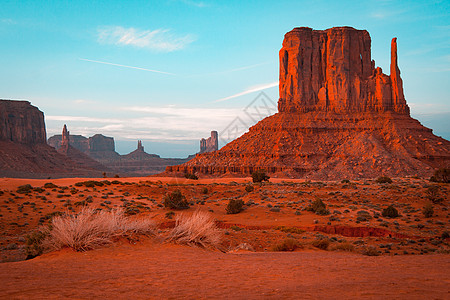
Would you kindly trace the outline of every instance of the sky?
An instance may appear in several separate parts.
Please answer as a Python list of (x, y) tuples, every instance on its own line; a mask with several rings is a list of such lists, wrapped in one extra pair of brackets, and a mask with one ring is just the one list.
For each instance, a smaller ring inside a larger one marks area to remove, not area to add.
[(349, 26), (370, 31), (372, 42), (372, 58), (388, 75), (390, 59), (390, 40), (397, 36), (399, 62), (406, 100), (411, 108), (411, 114), (438, 135), (450, 140), (450, 1), (392, 1), (388, 0), (348, 1), (240, 1), (176, 0), (144, 1), (83, 1), (18, 1), (0, 0), (0, 99), (27, 100), (44, 112), (48, 137), (60, 133), (65, 123), (72, 134), (91, 136), (98, 133), (115, 138), (117, 152), (124, 154), (135, 150), (138, 139), (142, 140), (146, 152), (159, 154), (163, 157), (184, 157), (199, 151), (199, 139), (209, 137), (211, 129), (219, 132), (221, 146), (243, 133), (248, 128), (267, 115), (275, 113), (278, 99), (278, 55), (285, 33), (296, 27), (305, 26), (320, 30), (338, 26)]

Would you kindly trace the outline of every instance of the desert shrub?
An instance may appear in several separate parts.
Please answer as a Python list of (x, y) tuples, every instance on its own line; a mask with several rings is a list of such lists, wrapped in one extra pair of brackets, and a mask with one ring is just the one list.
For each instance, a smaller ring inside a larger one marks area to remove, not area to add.
[(448, 231), (444, 231), (441, 236), (442, 239), (445, 239), (450, 238), (450, 233)]
[(357, 221), (363, 222), (368, 221), (371, 219), (372, 219), (372, 217), (369, 212), (362, 210), (357, 212)]
[(302, 248), (301, 244), (296, 239), (288, 238), (287, 238), (283, 240), (283, 241), (272, 246), (272, 251), (280, 252), (281, 251), (293, 251), (299, 248)]
[(243, 209), (244, 201), (240, 199), (234, 200), (236, 199), (231, 199), (233, 200), (230, 200), (226, 208), (227, 215), (228, 214), (235, 214), (240, 213)]
[(385, 176), (381, 176), (377, 178), (376, 181), (376, 182), (381, 184), (386, 183), (392, 183), (392, 179), (389, 177)]
[(186, 199), (186, 197), (182, 194), (180, 190), (176, 190), (171, 193), (165, 195), (163, 203), (164, 207), (171, 209), (187, 209), (189, 208), (189, 204)]
[(25, 194), (31, 192), (31, 190), (34, 188), (29, 184), (24, 184), (26, 185), (22, 185), (18, 187), (16, 192), (21, 194)]
[(32, 232), (26, 236), (26, 249), (25, 247), (27, 257), (25, 258), (27, 259), (31, 259), (40, 255), (44, 252), (45, 249), (43, 245), (44, 240), (46, 239), (49, 233), (49, 228), (45, 227), (42, 227)]
[(301, 234), (305, 232), (306, 231), (299, 228), (293, 227), (279, 226), (274, 229), (276, 229), (286, 233), (290, 233)]
[(198, 176), (194, 174), (190, 173), (185, 173), (184, 176), (185, 178), (194, 180), (198, 180)]
[(191, 245), (203, 247), (216, 247), (220, 242), (221, 238), (221, 234), (210, 214), (205, 212), (197, 211), (190, 216), (185, 216), (183, 215), (177, 216), (175, 226), (169, 233), (167, 240), (170, 241), (181, 244)]
[(427, 218), (429, 218), (433, 216), (434, 212), (433, 205), (430, 203), (429, 203), (424, 206), (422, 211), (424, 216)]
[(446, 183), (450, 183), (450, 168), (441, 168), (437, 170), (436, 170), (433, 175), (430, 179), (430, 181), (437, 182)]
[(46, 188), (57, 188), (58, 186), (52, 183), (45, 183), (43, 187)]
[(254, 187), (251, 185), (246, 185), (245, 190), (246, 192), (250, 192), (254, 191)]
[(104, 211), (97, 211), (92, 209), (84, 208), (78, 214), (57, 216), (52, 219), (51, 228), (48, 235), (43, 244), (49, 248), (60, 249), (64, 247), (68, 247), (78, 251), (84, 251), (96, 248), (103, 245), (111, 243), (113, 239), (131, 234), (149, 234), (153, 233), (154, 227), (153, 221), (146, 219), (130, 219), (126, 217), (122, 209), (112, 210), (108, 212)]
[(326, 215), (330, 214), (329, 210), (326, 208), (326, 204), (320, 199), (317, 199), (307, 207), (306, 210), (311, 211), (318, 215)]
[(84, 185), (86, 187), (105, 186), (104, 185), (104, 183), (99, 181), (89, 180), (90, 181), (78, 182), (73, 185), (80, 187)]
[(346, 179), (344, 179), (340, 182), (343, 183), (350, 183), (350, 180)]
[(355, 249), (354, 245), (348, 242), (344, 242), (342, 243), (338, 243), (332, 246), (331, 249), (333, 251), (342, 251), (353, 252)]
[(112, 182), (111, 180), (111, 184), (118, 185), (116, 184), (121, 184), (121, 182), (117, 180), (113, 180)]
[(252, 181), (255, 183), (259, 183), (264, 181), (268, 181), (270, 178), (270, 177), (266, 175), (266, 174), (263, 170), (259, 170), (252, 173)]
[(46, 190), (40, 187), (36, 187), (32, 189), (34, 190), (32, 191), (38, 192), (36, 193), (41, 193), (45, 191)]
[(439, 203), (443, 201), (443, 198), (439, 197), (439, 186), (437, 185), (432, 185), (427, 188), (426, 193), (427, 198), (435, 204)]
[(372, 246), (367, 246), (369, 247), (366, 247), (362, 250), (362, 254), (368, 256), (379, 256), (380, 254), (380, 253), (376, 248)]
[(398, 211), (393, 205), (389, 205), (387, 208), (383, 209), (382, 214), (383, 217), (394, 218), (398, 217), (399, 215)]
[(201, 192), (203, 193), (201, 194), (208, 194), (208, 192), (209, 192), (207, 187), (203, 187)]
[(317, 239), (313, 241), (312, 244), (315, 247), (323, 250), (327, 250), (329, 246), (330, 242), (328, 239)]

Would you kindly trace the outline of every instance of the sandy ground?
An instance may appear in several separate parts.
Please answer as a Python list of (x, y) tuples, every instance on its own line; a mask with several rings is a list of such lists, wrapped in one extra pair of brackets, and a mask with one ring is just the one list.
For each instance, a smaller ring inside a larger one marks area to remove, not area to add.
[[(438, 184), (440, 203), (433, 204), (434, 214), (429, 218), (423, 217), (422, 208), (430, 201), (426, 192), (432, 183), (422, 179), (396, 178), (392, 184), (378, 184), (371, 180), (352, 182), (307, 182), (303, 180), (271, 179), (270, 183), (252, 184), (250, 178), (227, 178), (194, 180), (162, 177), (143, 177), (139, 178), (106, 178), (114, 184), (92, 187), (81, 186), (77, 183), (90, 179), (76, 178), (40, 180), (0, 178), (0, 262), (1, 298), (7, 299), (78, 298), (223, 298), (233, 299), (276, 298), (308, 299), (327, 298), (371, 298), (450, 299), (449, 278), (449, 197), (448, 184)], [(216, 221), (222, 233), (221, 252), (162, 243), (158, 238), (142, 240), (133, 246), (125, 239), (105, 248), (79, 253), (65, 249), (25, 261), (26, 253), (26, 236), (41, 226), (47, 226), (55, 212), (74, 214), (81, 209), (81, 201), (93, 209), (109, 210), (116, 208), (130, 209), (136, 213), (132, 218), (151, 218), (159, 227), (163, 234), (173, 226), (175, 216), (200, 210), (208, 212)], [(162, 206), (164, 196), (179, 189), (191, 204), (189, 210), (172, 212)], [(273, 247), (288, 238), (297, 240), (302, 246), (291, 253), (272, 252)], [(305, 210), (318, 197), (326, 203), (331, 214), (323, 216)], [(226, 205), (232, 199), (241, 199), (246, 203), (244, 211), (238, 214), (226, 214)], [(393, 219), (382, 217), (380, 212), (391, 203), (398, 209), (400, 216)], [(318, 249), (313, 242), (324, 239), (329, 242), (328, 252)], [(18, 187), (30, 183), (36, 189), (27, 193), (17, 193)], [(247, 243), (254, 252), (234, 251), (242, 243)], [(370, 247), (378, 257), (362, 255)], [(350, 246), (349, 252), (339, 252), (339, 246)], [(359, 218), (361, 210), (371, 215), (366, 219)], [(48, 181), (58, 187), (42, 188)], [(245, 191), (248, 185), (253, 186), (254, 191)]]
[(369, 257), (356, 254), (319, 251), (313, 252), (271, 253), (241, 252), (237, 254), (227, 254), (182, 246), (160, 244), (151, 240), (135, 246), (123, 244), (84, 253), (77, 253), (69, 250), (48, 254), (29, 261), (0, 264), (0, 280), (2, 284), (0, 291), (0, 299), (57, 299), (66, 298), (81, 299), (104, 298), (173, 299), (177, 298), (200, 299), (347, 299), (448, 299), (450, 295), (450, 256), (444, 255), (410, 256), (387, 256)]

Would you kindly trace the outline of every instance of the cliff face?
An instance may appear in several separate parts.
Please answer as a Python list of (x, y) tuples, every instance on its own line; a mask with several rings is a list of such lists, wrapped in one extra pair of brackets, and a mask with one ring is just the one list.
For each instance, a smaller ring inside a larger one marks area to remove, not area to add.
[(410, 117), (409, 110), (404, 97), (401, 77), (397, 62), (397, 45), (395, 37), (391, 44), (391, 76), (384, 75), (371, 59), (370, 46), (370, 37), (367, 31), (340, 27), (321, 31), (304, 28), (296, 28), (286, 34), (280, 54), (280, 98), (278, 103), (279, 113), (264, 119), (249, 129), (247, 133), (223, 147), (218, 151), (200, 154), (190, 161), (180, 166), (168, 166), (167, 172), (185, 172), (218, 176), (228, 173), (236, 175), (247, 175), (258, 169), (263, 169), (275, 176), (305, 178), (324, 180), (371, 178), (383, 175), (400, 177), (409, 175), (430, 176), (436, 167), (450, 167), (450, 142), (434, 135), (432, 131)]
[(31, 144), (46, 143), (46, 133), (43, 113), (37, 108), (31, 105), (31, 103), (27, 101), (0, 100), (0, 140), (15, 142), (25, 144)]
[(392, 111), (403, 114), (409, 114), (409, 110), (403, 95), (402, 82), (397, 64), (397, 50), (396, 39), (392, 39), (391, 52), (391, 76), (384, 75), (381, 68), (375, 68), (375, 63), (371, 58), (371, 41), (368, 31), (346, 27), (338, 27), (321, 31), (303, 27), (294, 29), (286, 34), (279, 54), (280, 58), (280, 78), (279, 91), (280, 97), (278, 107), (280, 112), (330, 111), (337, 112), (358, 112), (373, 111), (377, 112)]
[(91, 167), (87, 168), (85, 165), (81, 165), (46, 144), (46, 133), (43, 113), (26, 101), (0, 100), (0, 176), (13, 177), (40, 178), (67, 176), (98, 176), (100, 172)]

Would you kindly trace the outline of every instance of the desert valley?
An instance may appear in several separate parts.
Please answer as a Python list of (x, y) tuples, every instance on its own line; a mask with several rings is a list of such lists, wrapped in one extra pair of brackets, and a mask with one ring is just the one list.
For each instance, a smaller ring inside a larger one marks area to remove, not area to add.
[(0, 294), (1, 299), (121, 298), (166, 299), (184, 298), (195, 299), (349, 299), (448, 299), (450, 291), (450, 210), (450, 141), (438, 136), (411, 116), (399, 67), (397, 37), (391, 39), (389, 76), (376, 64), (372, 57), (372, 40), (368, 31), (345, 26), (319, 30), (299, 26), (286, 33), (279, 54), (279, 89), (278, 112), (259, 121), (243, 134), (220, 148), (218, 131), (210, 124), (211, 136), (206, 139), (199, 136), (199, 152), (183, 158), (165, 158), (145, 151), (141, 141), (136, 140), (137, 149), (127, 155), (116, 152), (115, 139), (98, 132), (90, 137), (70, 133), (70, 121), (62, 129), (62, 134), (48, 137), (43, 112), (30, 101), (0, 100)]

